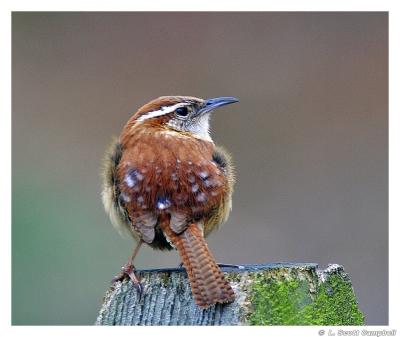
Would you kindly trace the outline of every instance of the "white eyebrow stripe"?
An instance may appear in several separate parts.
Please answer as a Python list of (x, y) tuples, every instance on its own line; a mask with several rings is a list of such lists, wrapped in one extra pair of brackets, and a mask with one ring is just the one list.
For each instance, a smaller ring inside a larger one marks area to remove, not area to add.
[(183, 102), (170, 106), (162, 107), (161, 109), (149, 112), (144, 115), (140, 116), (137, 120), (138, 122), (142, 122), (143, 121), (151, 118), (160, 116), (165, 115), (174, 111), (178, 108), (181, 107), (189, 105), (188, 103)]

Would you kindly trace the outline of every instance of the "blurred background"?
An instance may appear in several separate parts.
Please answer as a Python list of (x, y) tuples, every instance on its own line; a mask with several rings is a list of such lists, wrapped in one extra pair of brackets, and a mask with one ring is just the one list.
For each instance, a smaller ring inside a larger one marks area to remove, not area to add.
[[(12, 163), (12, 323), (16, 325), (92, 325), (110, 281), (127, 259), (134, 243), (128, 238), (122, 238), (113, 229), (103, 209), (100, 198), (100, 163), (105, 149), (113, 135), (117, 135), (132, 113), (147, 101), (162, 95), (190, 95), (202, 97), (237, 96), (241, 102), (215, 112), (212, 121), (212, 134), (215, 142), (224, 145), (233, 155), (237, 170), (237, 181), (231, 216), (223, 228), (209, 238), (208, 242), (218, 261), (237, 264), (285, 261), (318, 263), (322, 268), (331, 263), (342, 264), (350, 275), (367, 324), (388, 324), (388, 13), (309, 13), (305, 12), (235, 13), (32, 13), (14, 12), (12, 19), (12, 68), (13, 72)], [(176, 252), (158, 252), (145, 247), (136, 260), (137, 268), (174, 267), (180, 262)]]

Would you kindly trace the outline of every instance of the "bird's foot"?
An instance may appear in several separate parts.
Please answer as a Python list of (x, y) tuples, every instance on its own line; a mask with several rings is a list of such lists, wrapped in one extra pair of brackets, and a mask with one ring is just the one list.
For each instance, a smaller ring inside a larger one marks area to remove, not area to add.
[(143, 291), (143, 287), (138, 277), (136, 276), (135, 271), (136, 269), (132, 263), (128, 262), (121, 268), (121, 272), (115, 276), (112, 280), (112, 284), (119, 281), (123, 281), (126, 277), (129, 277), (132, 282), (139, 292), (140, 296), (141, 295)]

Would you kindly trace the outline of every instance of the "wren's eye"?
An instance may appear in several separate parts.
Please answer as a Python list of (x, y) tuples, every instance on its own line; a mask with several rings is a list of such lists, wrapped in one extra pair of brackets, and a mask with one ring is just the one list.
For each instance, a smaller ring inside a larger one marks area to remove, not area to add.
[(187, 117), (189, 113), (189, 111), (187, 107), (180, 107), (176, 109), (175, 112), (178, 117)]

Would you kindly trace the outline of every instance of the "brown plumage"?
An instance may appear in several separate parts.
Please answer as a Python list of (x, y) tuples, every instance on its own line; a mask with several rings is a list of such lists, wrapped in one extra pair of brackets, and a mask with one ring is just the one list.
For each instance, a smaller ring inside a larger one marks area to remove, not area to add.
[(230, 210), (234, 178), (230, 158), (223, 149), (215, 146), (208, 134), (208, 113), (219, 106), (235, 102), (234, 98), (227, 97), (209, 100), (180, 96), (170, 96), (157, 99), (145, 105), (134, 114), (125, 126), (119, 138), (115, 140), (106, 155), (103, 182), (103, 201), (113, 223), (119, 229), (127, 229), (140, 242), (145, 242), (155, 249), (177, 249), (187, 271), (195, 301), (202, 308), (218, 302), (222, 303), (234, 301), (234, 292), (218, 267), (203, 238), (219, 226), (227, 217)]

